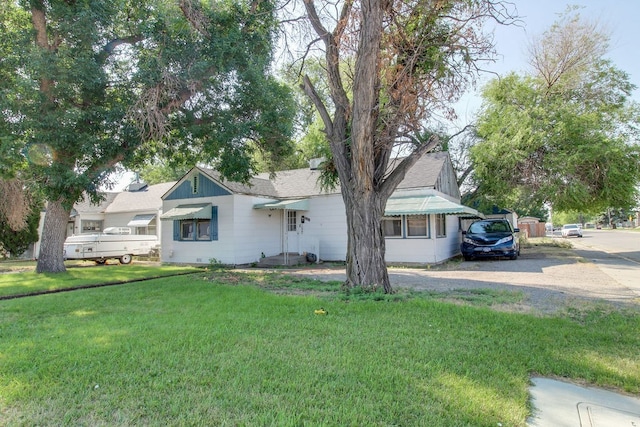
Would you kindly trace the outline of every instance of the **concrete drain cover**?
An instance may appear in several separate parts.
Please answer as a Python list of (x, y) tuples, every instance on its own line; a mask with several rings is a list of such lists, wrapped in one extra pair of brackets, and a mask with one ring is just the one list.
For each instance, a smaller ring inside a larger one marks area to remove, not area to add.
[(592, 403), (584, 402), (578, 403), (578, 410), (581, 426), (588, 427), (609, 427), (640, 426), (640, 414), (620, 410)]
[(592, 387), (585, 387), (561, 381), (545, 378), (532, 378), (533, 385), (530, 389), (533, 408), (533, 412), (527, 424), (532, 427), (640, 427), (640, 397), (626, 395)]

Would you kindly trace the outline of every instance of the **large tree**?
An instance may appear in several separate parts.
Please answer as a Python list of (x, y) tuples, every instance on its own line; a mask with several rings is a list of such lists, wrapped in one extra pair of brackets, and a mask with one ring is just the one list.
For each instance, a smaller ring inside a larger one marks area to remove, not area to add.
[[(337, 2), (304, 0), (307, 19), (316, 35), (316, 45), (309, 45), (308, 52), (312, 53), (318, 43), (324, 55), (325, 84), (329, 92), (329, 100), (323, 98), (316, 89), (317, 82), (307, 76), (303, 77), (303, 87), (320, 114), (331, 150), (333, 165), (338, 176), (346, 209), (348, 236), (347, 271), (346, 286), (379, 287), (391, 292), (385, 261), (385, 243), (381, 222), (387, 200), (404, 177), (407, 170), (425, 153), (437, 145), (436, 138), (425, 138), (425, 127), (436, 111), (450, 113), (449, 105), (457, 99), (478, 70), (478, 60), (489, 58), (492, 49), (491, 40), (480, 29), (485, 19), (510, 20), (510, 15), (500, 2), (477, 0), (453, 1), (396, 0), (342, 1)], [(406, 156), (391, 169), (392, 159), (401, 144)]]
[(142, 162), (149, 156), (172, 154), (180, 160), (208, 162), (216, 166), (226, 178), (246, 180), (251, 168), (252, 150), (263, 150), (277, 156), (288, 154), (293, 110), (288, 89), (273, 79), (269, 74), (276, 21), (274, 2), (269, 0), (216, 2), (152, 0), (14, 0), (3, 3), (0, 70), (0, 87), (0, 132), (2, 164), (20, 171), (22, 179), (39, 184), (47, 204), (37, 272), (65, 271), (62, 254), (66, 225), (72, 205), (85, 194), (95, 200), (101, 186), (108, 185), (108, 176), (118, 165)]
[(482, 139), (471, 151), (479, 193), (492, 202), (512, 206), (523, 203), (533, 206), (552, 205), (555, 210), (575, 210), (594, 213), (610, 207), (625, 207), (634, 204), (640, 173), (640, 146), (638, 142), (640, 119), (640, 109), (628, 98), (634, 88), (626, 73), (618, 69), (605, 57), (609, 36), (596, 25), (570, 12), (533, 43), (530, 49), (531, 74), (522, 76), (512, 74), (493, 81), (485, 88), (483, 109), (478, 122), (478, 134)]

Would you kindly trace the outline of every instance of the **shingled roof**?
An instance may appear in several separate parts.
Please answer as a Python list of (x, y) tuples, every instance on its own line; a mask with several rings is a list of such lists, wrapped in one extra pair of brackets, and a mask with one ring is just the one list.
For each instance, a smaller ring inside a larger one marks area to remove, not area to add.
[[(261, 174), (252, 178), (248, 185), (229, 181), (224, 181), (217, 171), (205, 168), (198, 168), (204, 173), (234, 193), (269, 197), (285, 199), (307, 197), (325, 194), (335, 194), (340, 193), (339, 184), (336, 188), (322, 191), (318, 182), (321, 171), (307, 168), (281, 171), (275, 173), (275, 176), (270, 178), (268, 174)], [(447, 152), (426, 153), (407, 173), (403, 181), (399, 184), (398, 189), (424, 188), (436, 188), (443, 166), (449, 157)]]
[(113, 201), (119, 193), (113, 192), (105, 192), (100, 194), (102, 194), (104, 198), (97, 204), (92, 203), (88, 195), (84, 195), (83, 199), (75, 203), (73, 207), (76, 212), (89, 213), (104, 213), (108, 207)]
[(176, 182), (167, 182), (148, 186), (140, 191), (125, 191), (118, 193), (112, 202), (105, 209), (105, 213), (130, 212), (156, 210), (162, 208), (162, 195), (168, 191)]

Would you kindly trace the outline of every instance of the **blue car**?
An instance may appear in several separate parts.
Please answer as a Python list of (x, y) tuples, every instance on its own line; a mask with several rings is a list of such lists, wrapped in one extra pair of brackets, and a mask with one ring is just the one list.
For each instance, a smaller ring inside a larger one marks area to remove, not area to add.
[(471, 260), (475, 258), (506, 257), (515, 260), (519, 256), (520, 252), (519, 240), (517, 235), (519, 228), (514, 229), (509, 221), (502, 219), (488, 219), (474, 222), (469, 227), (467, 231), (463, 231), (463, 241), (461, 244), (461, 251), (465, 260)]

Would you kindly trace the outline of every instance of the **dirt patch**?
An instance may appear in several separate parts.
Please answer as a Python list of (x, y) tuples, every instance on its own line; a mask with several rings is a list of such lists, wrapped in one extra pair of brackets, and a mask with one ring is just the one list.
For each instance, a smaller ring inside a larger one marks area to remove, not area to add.
[[(450, 298), (457, 299), (456, 294), (463, 290), (475, 290), (508, 291), (521, 294), (520, 301), (498, 302), (494, 306), (499, 309), (546, 314), (573, 309), (583, 310), (599, 305), (612, 305), (616, 307), (640, 310), (640, 300), (634, 291), (620, 284), (604, 273), (593, 263), (581, 257), (573, 249), (545, 246), (533, 246), (525, 249), (517, 260), (484, 260), (464, 261), (456, 260), (437, 266), (418, 268), (389, 267), (389, 274), (393, 288), (433, 292), (445, 299)], [(282, 272), (324, 281), (332, 280), (344, 281), (346, 277), (344, 267), (340, 266), (332, 266), (327, 268), (321, 267), (290, 270), (282, 270)]]

